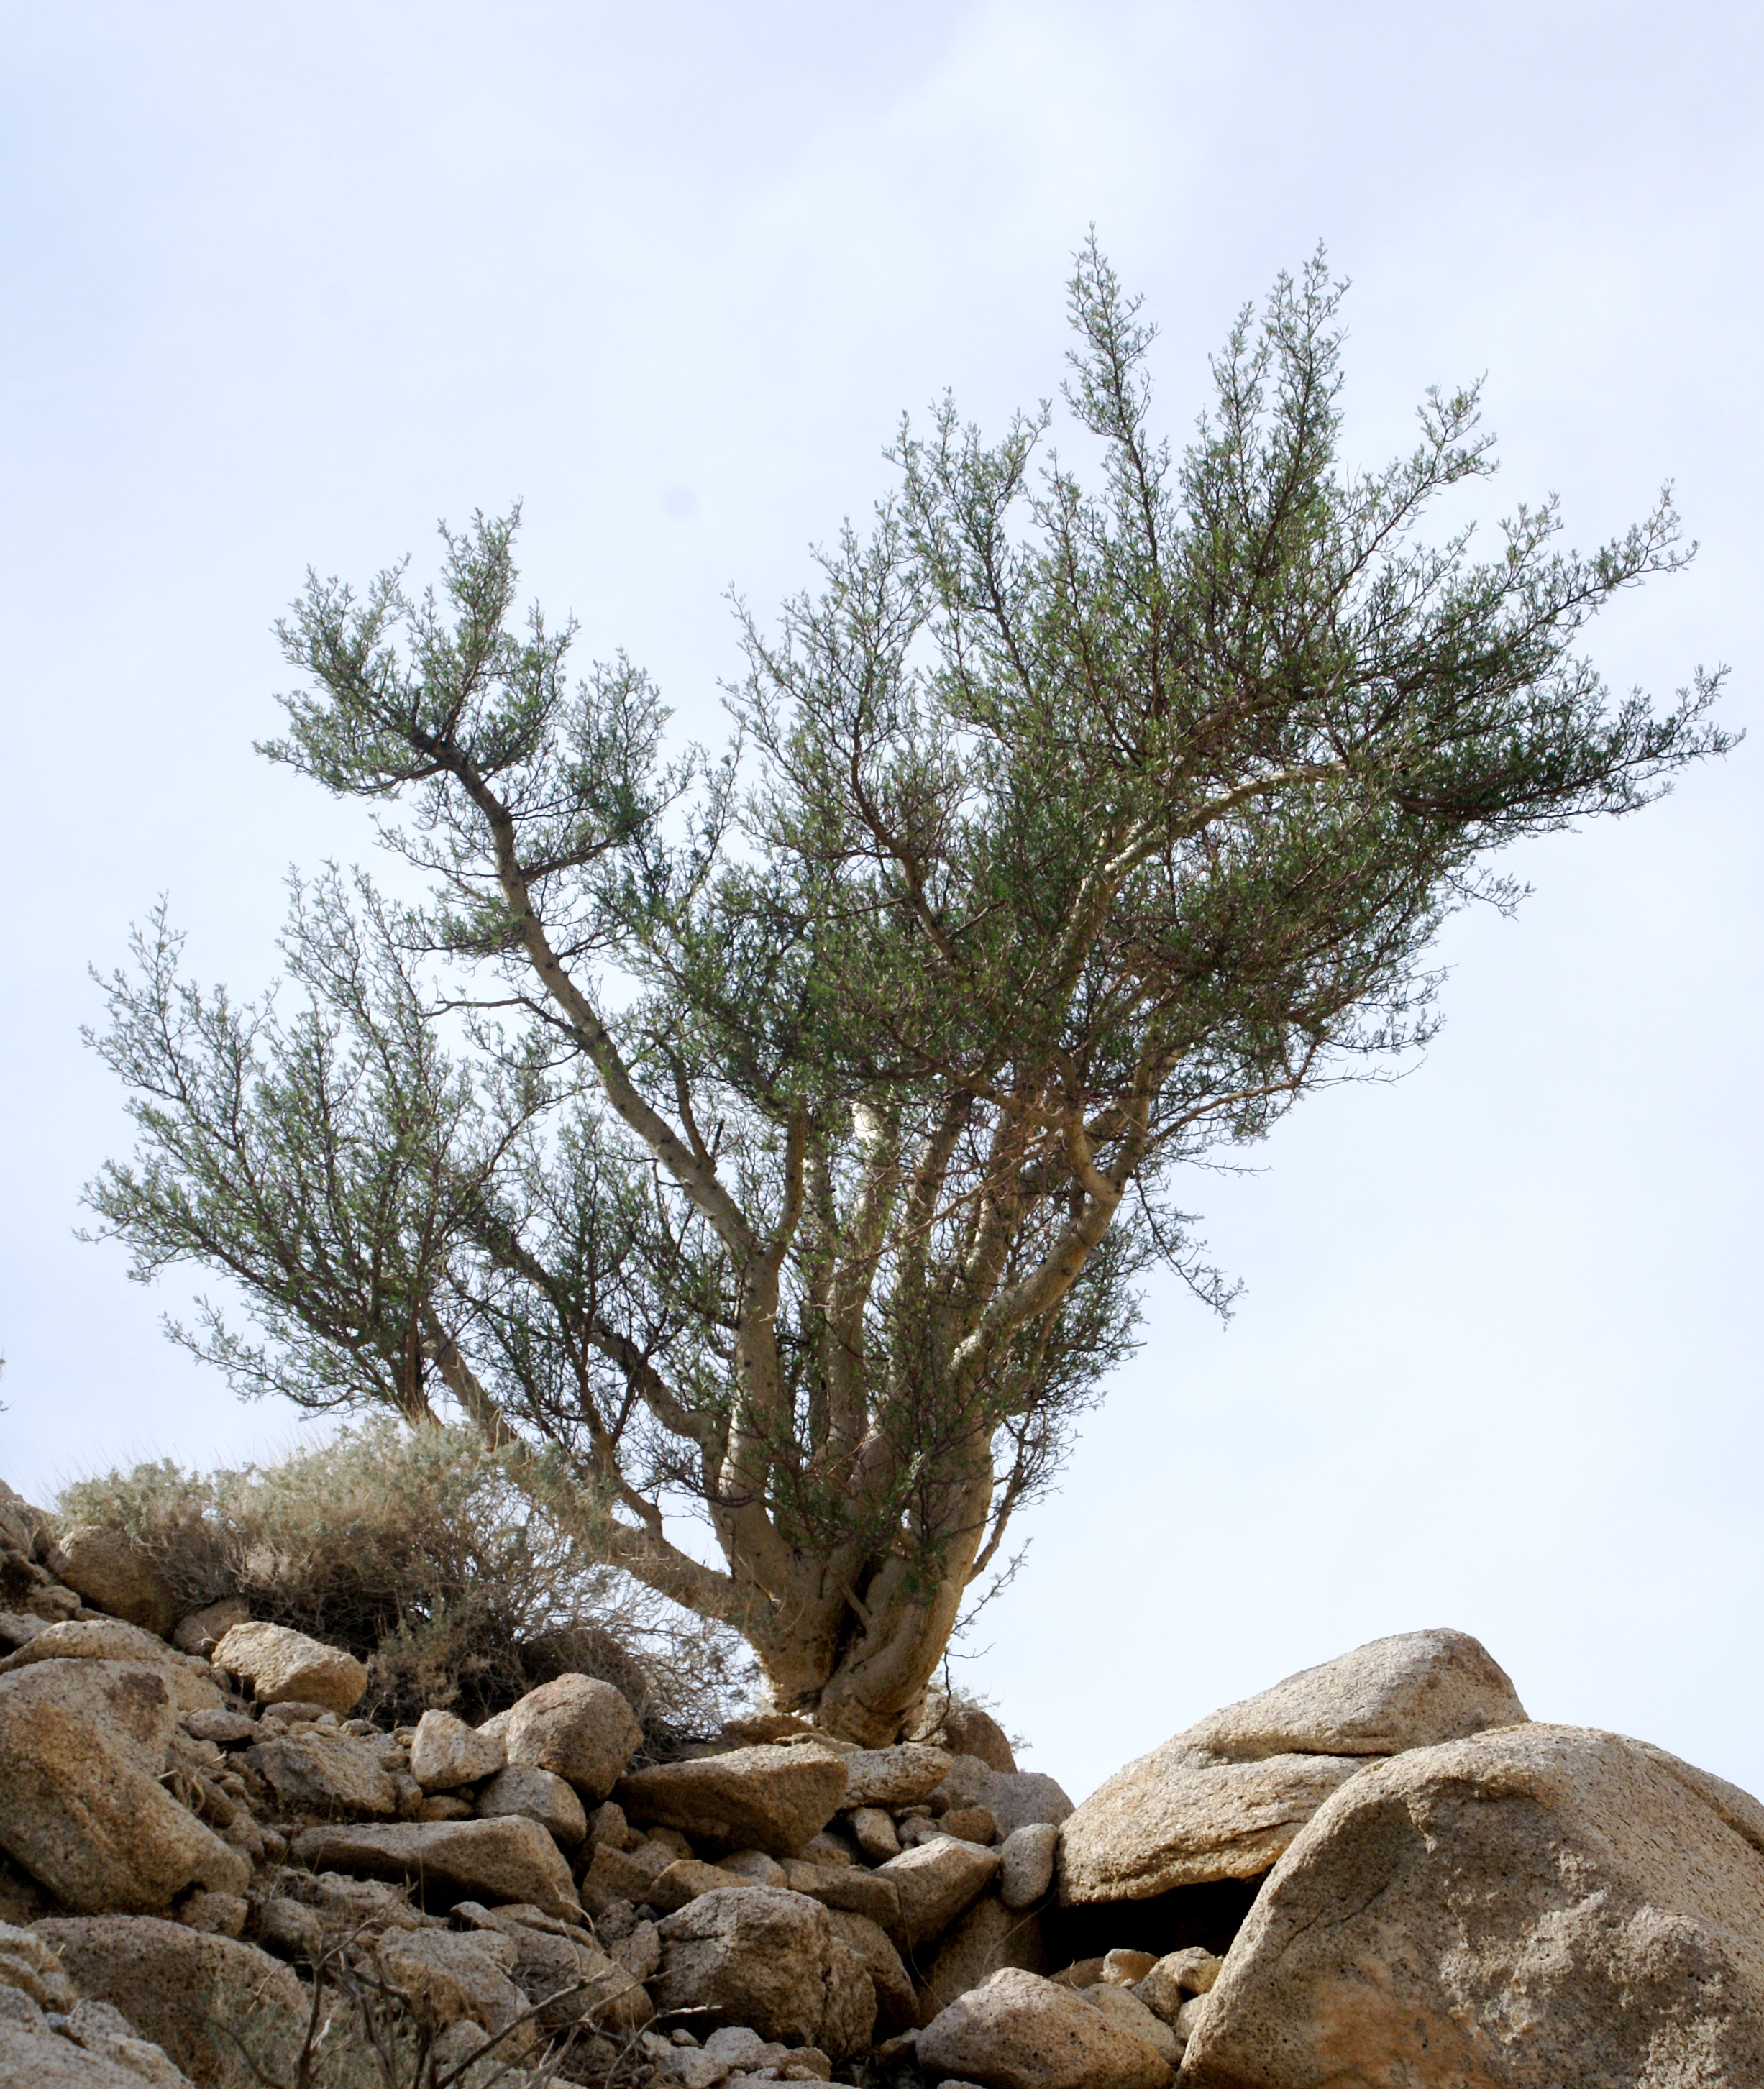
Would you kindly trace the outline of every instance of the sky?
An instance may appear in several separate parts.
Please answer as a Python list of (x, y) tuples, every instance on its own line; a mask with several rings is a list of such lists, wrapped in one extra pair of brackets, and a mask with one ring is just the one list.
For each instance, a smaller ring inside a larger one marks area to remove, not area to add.
[[(130, 1141), (118, 1089), (79, 1039), (135, 922), (166, 893), (196, 974), (250, 992), (271, 976), (288, 866), (370, 858), (366, 821), (255, 755), (287, 679), (270, 628), (311, 566), (359, 579), (406, 552), (432, 564), (436, 522), (524, 501), (523, 573), (533, 594), (581, 620), (584, 658), (625, 649), (655, 673), (685, 731), (720, 736), (718, 684), (738, 666), (729, 591), (763, 610), (809, 580), (810, 550), (883, 491), (888, 437), (946, 389), (988, 427), (1058, 387), (1070, 257), (1090, 224), (1159, 327), (1160, 414), (1180, 440), (1234, 312), (1318, 246), (1350, 281), (1347, 450), (1367, 464), (1408, 444), (1423, 390), (1482, 375), (1504, 464), (1491, 516), (1553, 489), (1583, 546), (1639, 517), (1668, 478), (1701, 552), (1689, 573), (1624, 598), (1599, 621), (1591, 649), (1612, 685), (1669, 694), (1699, 663), (1732, 667), (1722, 721), (1740, 731), (1759, 714), (1761, 17), (1742, 6), (1126, 1), (755, 4), (99, 4), (0, 5), (0, 703), (6, 781), (0, 818), (0, 1477), (32, 1497), (137, 1456), (203, 1465), (272, 1454), (300, 1439), (292, 1410), (243, 1406), (158, 1332), (192, 1285), (131, 1286), (120, 1247), (79, 1243), (80, 1186)], [(1446, 1624), (1476, 1634), (1509, 1670), (1532, 1715), (1636, 1733), (1764, 1791), (1759, 1304), (1761, 769), (1758, 737), (1649, 810), (1509, 857), (1535, 891), (1515, 918), (1461, 917), (1445, 933), (1444, 1030), (1398, 1082), (1309, 1098), (1238, 1173), (1182, 1185), (1219, 1264), (1245, 1288), (1227, 1327), (1169, 1281), (1148, 1293), (1144, 1344), (1080, 1431), (1060, 1492), (1022, 1521), (1022, 1571), (972, 1626), (955, 1669), (1075, 1795), (1209, 1709), (1380, 1634)]]

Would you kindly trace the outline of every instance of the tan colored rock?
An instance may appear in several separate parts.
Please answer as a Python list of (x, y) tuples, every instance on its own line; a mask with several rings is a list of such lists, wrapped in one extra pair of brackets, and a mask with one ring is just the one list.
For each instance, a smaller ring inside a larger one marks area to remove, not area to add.
[(217, 1645), (211, 1658), (213, 1667), (249, 1681), (260, 1703), (311, 1702), (343, 1716), (352, 1711), (366, 1691), (368, 1679), (365, 1667), (350, 1654), (286, 1628), (261, 1622), (249, 1622), (232, 1627)]
[(501, 2049), (511, 2057), (531, 2046), (536, 2035), (530, 2022), (511, 2031), (527, 2010), (526, 1997), (509, 1975), (517, 1956), (513, 1943), (495, 1932), (465, 1934), (443, 1931), (389, 1932), (378, 1945), (377, 1960), (388, 1987), (427, 2010), (443, 2027), (464, 2020), (475, 2023), (492, 2037), (508, 2032)]
[(410, 1882), (432, 1903), (445, 1906), (461, 1898), (531, 1902), (552, 1915), (566, 1916), (581, 1911), (569, 1867), (552, 1838), (535, 1822), (519, 1816), (494, 1820), (312, 1828), (294, 1837), (290, 1850), (294, 1862), (306, 1866)]
[(72, 2007), (77, 1997), (50, 1943), (32, 1930), (0, 1924), (0, 1986), (24, 1994), (42, 2009), (64, 2013)]
[(953, 1838), (942, 1838), (906, 1851), (880, 1868), (874, 1876), (891, 1881), (899, 1890), (902, 1911), (900, 1933), (908, 1950), (915, 1951), (942, 1932), (984, 1892), (999, 1868), (998, 1852)]
[(642, 1728), (623, 1696), (611, 1685), (582, 1675), (564, 1675), (529, 1693), (509, 1709), (504, 1739), (508, 1764), (547, 1770), (565, 1779), (591, 1804), (604, 1800), (642, 1742)]
[(847, 1808), (903, 1806), (925, 1799), (948, 1775), (954, 1757), (941, 1748), (917, 1744), (904, 1744), (883, 1749), (853, 1751), (842, 1755), (848, 1777), (843, 1804)]
[(1525, 1721), (1526, 1716), (1508, 1677), (1478, 1641), (1461, 1632), (1437, 1629), (1390, 1636), (1288, 1678), (1267, 1691), (1211, 1714), (1180, 1737), (1187, 1746), (1226, 1760), (1250, 1761), (1293, 1753), (1340, 1756), (1388, 1756)]
[(913, 1984), (891, 1939), (881, 1926), (863, 1915), (831, 1908), (827, 1911), (833, 1932), (853, 1953), (871, 1980), (878, 2010), (873, 2035), (878, 2041), (912, 2028), (917, 2023), (916, 1999)]
[(701, 1896), (659, 1924), (663, 1950), (662, 1967), (650, 1987), (659, 2014), (685, 2009), (711, 2013), (695, 2021), (749, 2027), (765, 2040), (818, 2047), (837, 2061), (868, 2045), (874, 2023), (873, 1984), (861, 1961), (836, 1930), (826, 1910), (801, 1895), (771, 1888), (732, 1885), (728, 1889)]
[(1083, 1991), (1084, 2001), (1100, 2010), (1114, 2027), (1152, 2046), (1173, 2071), (1182, 2064), (1183, 2039), (1127, 1987), (1108, 1980), (1106, 1977)]
[(1707, 1804), (1722, 1821), (1760, 1851), (1764, 1853), (1764, 1804), (1748, 1792), (1712, 1773), (1698, 1769), (1656, 1745), (1625, 1737), (1628, 1745), (1667, 1772)]
[(483, 1819), (515, 1814), (536, 1821), (558, 1842), (574, 1849), (586, 1835), (586, 1816), (576, 1790), (561, 1777), (543, 1769), (511, 1764), (492, 1776), (477, 1795), (474, 1811)]
[(1134, 1992), (1166, 2023), (1175, 2025), (1181, 2009), (1188, 1999), (1211, 1992), (1225, 1961), (1200, 1947), (1187, 1947), (1165, 1955), (1134, 1984)]
[(125, 1533), (107, 1525), (88, 1525), (73, 1527), (63, 1534), (49, 1563), (59, 1578), (89, 1604), (164, 1638), (175, 1625), (182, 1606), (153, 1558)]
[(1011, 1744), (1002, 1728), (982, 1709), (975, 1705), (954, 1704), (946, 1706), (942, 1723), (942, 1744), (955, 1755), (973, 1755), (986, 1761), (994, 1770), (1004, 1774), (1015, 1774), (1018, 1769)]
[[(676, 1860), (657, 1876), (633, 1890), (663, 1915), (672, 1915), (705, 1894), (734, 1887), (758, 1886), (764, 1882), (734, 1874), (708, 1862), (694, 1859)], [(632, 1891), (613, 1897), (630, 1900)]]
[(322, 1820), (364, 1816), (375, 1819), (392, 1819), (398, 1810), (393, 1781), (369, 1743), (343, 1732), (310, 1724), (280, 1735), (273, 1734), (244, 1752), (242, 1761), (270, 1787), (279, 1812), (287, 1819)]
[(1105, 1984), (1131, 1988), (1152, 1971), (1159, 1962), (1158, 1954), (1125, 1948), (1114, 1948), (1105, 1954), (1101, 1978)]
[(188, 2079), (158, 2046), (137, 2036), (131, 2024), (111, 2003), (84, 1999), (75, 2005), (59, 2028), (63, 2037), (98, 2061), (117, 2068), (148, 2089), (189, 2089)]
[(791, 1884), (783, 1863), (761, 1851), (743, 1850), (727, 1854), (718, 1860), (718, 1868), (736, 1877), (745, 1878), (757, 1884), (787, 1887)]
[(79, 1911), (161, 1909), (191, 1885), (242, 1893), (250, 1881), (251, 1864), (173, 1798), (158, 1782), (177, 1725), (176, 1709), (162, 1670), (95, 1660), (42, 1662), (0, 1678), (0, 1846), (68, 1907)]
[(1003, 1840), (1025, 1825), (1061, 1824), (1074, 1812), (1072, 1801), (1054, 1778), (1042, 1773), (1019, 1772), (1009, 1774), (990, 1771), (960, 1801), (964, 1806), (982, 1808), (993, 1817), (998, 1838)]
[(1679, 1777), (1618, 1736), (1570, 1727), (1526, 1724), (1412, 1752), (1367, 1768), (1322, 1807), (1264, 1885), (1205, 2005), (1185, 2055), (1184, 2089), (1311, 2089), (1349, 2078), (1366, 2089), (1589, 2089), (1610, 2083), (1749, 2089), (1764, 2080), (1764, 1868), (1755, 1850)]
[(622, 1808), (613, 1801), (603, 1801), (588, 1815), (588, 1841), (595, 1845), (607, 1844), (622, 1851), (641, 1838), (630, 1828)]
[(1020, 1828), (1004, 1840), (1000, 1848), (999, 1895), (1006, 1908), (1019, 1909), (1029, 1907), (1049, 1892), (1053, 1880), (1059, 1831), (1054, 1823), (1032, 1823)]
[(208, 1657), (228, 1631), (250, 1620), (249, 1607), (242, 1597), (226, 1597), (190, 1612), (180, 1619), (170, 1636), (173, 1646), (187, 1654)]
[(881, 1808), (855, 1808), (846, 1816), (852, 1832), (864, 1856), (878, 1864), (899, 1853), (902, 1846), (895, 1824), (891, 1814)]
[(410, 1774), (426, 1793), (447, 1792), (493, 1776), (505, 1765), (506, 1755), (500, 1735), (486, 1736), (446, 1711), (430, 1709), (423, 1714), (410, 1744)]
[(1173, 2077), (1170, 2065), (1147, 2041), (1118, 2027), (1076, 1991), (1015, 1968), (1005, 1968), (951, 2004), (919, 2034), (916, 2054), (921, 2066), (934, 2076), (957, 2077), (986, 2089), (1165, 2089)]
[(210, 1678), (153, 1634), (122, 1619), (70, 1620), (50, 1625), (0, 1662), (1, 1675), (48, 1660), (89, 1659), (152, 1665), (165, 1675), (180, 1714), (221, 1709), (225, 1698)]
[(1001, 1968), (1011, 1967), (1042, 1975), (1048, 1971), (1045, 1949), (1038, 1915), (1006, 1909), (995, 1894), (988, 1894), (975, 1902), (929, 1949), (929, 1958), (921, 1954), (921, 1971), (916, 1992), (916, 2022), (925, 2027), (959, 1996), (978, 1986)]
[(944, 1833), (960, 1839), (989, 1846), (998, 1839), (998, 1825), (990, 1811), (982, 1805), (954, 1808), (943, 1814), (938, 1824)]
[(790, 1889), (803, 1893), (826, 1907), (864, 1915), (892, 1936), (903, 1935), (903, 1906), (899, 1883), (862, 1867), (812, 1865), (800, 1861), (786, 1860), (783, 1867)]
[[(530, 2005), (547, 2005), (537, 2021), (547, 2031), (585, 2020), (623, 2036), (638, 2031), (654, 2016), (653, 2006), (634, 1970), (596, 1947), (581, 1930), (545, 1915), (536, 1908), (487, 1908), (467, 1902), (455, 1909), (455, 1917), (499, 1933), (513, 1950), (510, 1973)], [(652, 1954), (649, 1971), (659, 1957), (654, 1924), (639, 1924)]]
[(246, 1714), (225, 1708), (217, 1709), (201, 1709), (182, 1714), (179, 1721), (185, 1732), (193, 1737), (224, 1748), (250, 1744), (259, 1739), (259, 1723)]
[(642, 1769), (621, 1779), (616, 1794), (629, 1817), (676, 1829), (713, 1847), (756, 1847), (780, 1857), (794, 1855), (830, 1821), (843, 1800), (848, 1775), (841, 1757), (816, 1748), (763, 1745)]
[(1188, 1997), (1183, 2001), (1173, 2023), (1172, 2028), (1178, 2042), (1184, 2048), (1199, 2030), (1207, 2012), (1210, 2000), (1208, 1995), (1195, 1995)]
[(114, 2004), (139, 2035), (161, 2048), (200, 2089), (219, 2089), (236, 2081), (236, 2056), (211, 2023), (216, 2013), (238, 2023), (248, 2011), (286, 2011), (289, 2024), (305, 2025), (307, 1997), (290, 1967), (250, 1945), (150, 1917), (104, 1916), (40, 1922), (35, 1931), (52, 1945), (81, 1995)]
[[(120, 2065), (107, 2056), (84, 2050), (79, 2044), (54, 2034), (45, 2023), (41, 2029), (11, 2021), (0, 2021), (0, 2089), (153, 2089), (138, 2066)], [(159, 2056), (170, 2074), (159, 2078), (165, 2089), (187, 2089), (187, 2078)]]
[(591, 1859), (581, 1879), (585, 1904), (597, 1918), (606, 1905), (620, 1900), (637, 1903), (649, 1900), (651, 1886), (676, 1860), (671, 1851), (641, 1844), (629, 1852), (607, 1844), (593, 1845)]
[(1288, 1754), (1248, 1763), (1223, 1762), (1174, 1741), (1115, 1774), (1060, 1827), (1058, 1866), (1061, 1899), (1066, 1905), (1141, 1899), (1183, 1885), (1257, 1876), (1270, 1868), (1322, 1804), (1341, 1783), (1367, 1765), (1365, 1757)]

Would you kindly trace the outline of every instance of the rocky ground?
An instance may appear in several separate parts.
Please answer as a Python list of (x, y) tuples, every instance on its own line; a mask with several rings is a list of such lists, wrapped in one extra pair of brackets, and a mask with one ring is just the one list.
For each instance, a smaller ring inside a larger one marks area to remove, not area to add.
[(350, 1655), (222, 1604), (182, 1617), (148, 1564), (107, 1531), (65, 1532), (0, 1488), (0, 2087), (335, 2084), (335, 2089), (569, 2082), (693, 2089), (788, 2080), (964, 2089), (1758, 2089), (1764, 2082), (1764, 1807), (1740, 1791), (1642, 1742), (1529, 1721), (1504, 1672), (1472, 1638), (1439, 1630), (1380, 1641), (1216, 1714), (1125, 1769), (1075, 1811), (1052, 1778), (1018, 1771), (1003, 1735), (984, 1714), (951, 1712), (933, 1742), (861, 1751), (779, 1716), (739, 1722), (674, 1761), (646, 1761), (632, 1708), (606, 1683), (565, 1675), (475, 1729), (442, 1710), (388, 1731), (354, 1716), (367, 1676)]

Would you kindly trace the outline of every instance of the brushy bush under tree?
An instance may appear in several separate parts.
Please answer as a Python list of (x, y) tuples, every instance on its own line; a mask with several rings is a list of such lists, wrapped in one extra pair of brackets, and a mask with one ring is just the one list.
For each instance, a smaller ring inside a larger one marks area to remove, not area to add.
[[(1180, 455), (1152, 431), (1146, 328), (1093, 246), (1072, 282), (1074, 455), (1046, 456), (1045, 411), (986, 441), (948, 405), (896, 446), (897, 491), (826, 555), (821, 590), (744, 628), (749, 663), (727, 759), (668, 756), (658, 692), (622, 657), (570, 684), (571, 628), (519, 610), (510, 517), (449, 538), (440, 589), (415, 592), (397, 566), (362, 590), (315, 577), (282, 635), (300, 680), (272, 757), (380, 811), (387, 843), (433, 881), (433, 903), (410, 912), (333, 876), (300, 895), (285, 948), (304, 1008), (238, 1004), (187, 984), (163, 916), (114, 988), (103, 1051), (131, 1091), (139, 1153), (90, 1192), (141, 1277), (193, 1260), (239, 1284), (264, 1339), (210, 1321), (191, 1338), (246, 1391), (471, 1422), (518, 1485), (570, 1490), (633, 1574), (749, 1638), (777, 1702), (861, 1741), (894, 1738), (935, 1671), (964, 1600), (1132, 1337), (1138, 1279), (1161, 1259), (1217, 1298), (1181, 1209), (1183, 1169), (1260, 1138), (1301, 1094), (1409, 1050), (1431, 1024), (1435, 937), (1453, 908), (1519, 896), (1491, 864), (1512, 843), (1642, 805), (1722, 739), (1705, 721), (1719, 676), (1702, 675), (1665, 706), (1612, 695), (1578, 647), (1590, 618), (1617, 592), (1683, 563), (1670, 501), (1589, 555), (1564, 548), (1555, 504), (1517, 508), (1483, 559), (1461, 521), (1431, 542), (1419, 533), (1436, 502), (1492, 469), (1474, 390), (1427, 397), (1410, 453), (1370, 471), (1343, 462), (1339, 292), (1319, 263), (1242, 320), (1214, 366), (1214, 404)], [(673, 1542), (663, 1511), (693, 1493), (723, 1554), (715, 1569)]]
[(371, 1683), (363, 1711), (410, 1718), (433, 1706), (482, 1717), (565, 1670), (595, 1675), (621, 1689), (659, 1747), (676, 1735), (711, 1732), (744, 1694), (745, 1651), (733, 1633), (667, 1603), (561, 1533), (504, 1473), (473, 1431), (409, 1428), (378, 1418), (276, 1462), (198, 1475), (165, 1461), (84, 1480), (65, 1490), (57, 1505), (63, 1524), (97, 1523), (124, 1531), (145, 1550), (191, 1609), (231, 1594), (246, 1598), (254, 1615), (346, 1648), (367, 1663)]

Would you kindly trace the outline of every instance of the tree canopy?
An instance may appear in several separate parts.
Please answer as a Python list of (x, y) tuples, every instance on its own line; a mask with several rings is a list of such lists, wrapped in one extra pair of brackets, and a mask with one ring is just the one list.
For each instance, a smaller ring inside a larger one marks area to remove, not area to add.
[[(399, 565), (362, 590), (313, 577), (281, 634), (300, 680), (270, 757), (381, 809), (384, 840), (433, 886), (416, 907), (331, 871), (298, 891), (285, 945), (294, 1002), (241, 1005), (186, 983), (163, 912), (113, 985), (103, 1050), (131, 1090), (139, 1150), (88, 1193), (144, 1276), (190, 1259), (235, 1278), (259, 1326), (250, 1338), (213, 1315), (185, 1337), (251, 1391), (470, 1418), (526, 1488), (652, 1585), (749, 1635), (779, 1703), (865, 1740), (899, 1731), (1015, 1510), (1049, 1482), (1071, 1426), (1133, 1339), (1138, 1278), (1161, 1259), (1217, 1300), (1178, 1203), (1185, 1166), (1260, 1138), (1305, 1089), (1406, 1052), (1433, 1020), (1430, 946), (1454, 907), (1518, 896), (1492, 866), (1504, 845), (1647, 802), (1685, 763), (1727, 744), (1706, 718), (1720, 678), (1702, 672), (1667, 705), (1611, 696), (1578, 641), (1609, 596), (1685, 561), (1671, 501), (1588, 556), (1563, 549), (1556, 503), (1518, 508), (1485, 559), (1468, 527), (1430, 542), (1418, 527), (1434, 500), (1493, 468), (1474, 389), (1427, 397), (1412, 451), (1376, 472), (1342, 461), (1340, 293), (1319, 260), (1240, 319), (1213, 366), (1214, 402), (1180, 453), (1152, 431), (1148, 326), (1092, 243), (1070, 286), (1075, 342), (1064, 396), (1086, 462), (1052, 453), (1046, 407), (988, 442), (946, 403), (895, 444), (895, 488), (863, 533), (847, 527), (774, 624), (740, 611), (746, 663), (725, 753), (669, 752), (659, 693), (622, 655), (569, 679), (573, 629), (518, 610), (513, 515), (447, 534), (440, 586), (418, 594)], [(663, 1512), (684, 1493), (702, 1505), (724, 1563), (707, 1567), (670, 1539)]]

